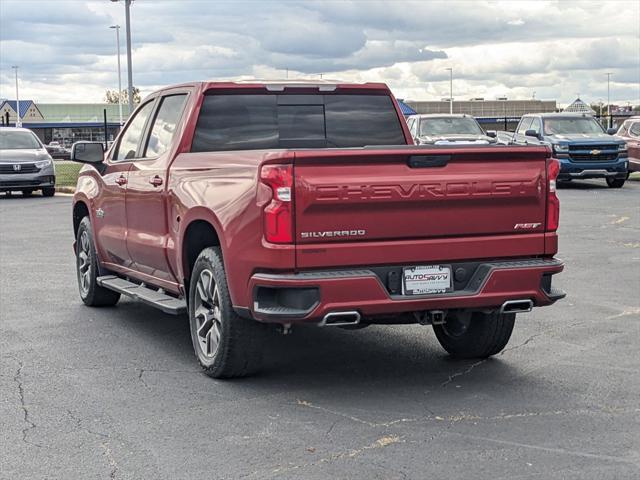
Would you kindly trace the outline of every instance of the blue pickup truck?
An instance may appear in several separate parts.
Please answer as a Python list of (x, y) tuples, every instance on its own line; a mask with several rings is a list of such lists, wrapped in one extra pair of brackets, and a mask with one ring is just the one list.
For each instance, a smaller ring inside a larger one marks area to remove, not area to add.
[(623, 139), (613, 136), (615, 129), (606, 130), (590, 115), (577, 113), (544, 113), (524, 115), (521, 119), (512, 140), (513, 144), (548, 145), (553, 149), (553, 156), (560, 161), (561, 167), (559, 181), (569, 181), (575, 179), (604, 178), (610, 188), (622, 188), (628, 176), (627, 146)]

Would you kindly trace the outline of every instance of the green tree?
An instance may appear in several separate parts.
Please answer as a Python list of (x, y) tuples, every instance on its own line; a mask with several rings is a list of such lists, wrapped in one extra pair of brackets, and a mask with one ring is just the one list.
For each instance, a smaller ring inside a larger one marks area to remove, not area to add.
[[(123, 89), (120, 93), (116, 90), (106, 90), (105, 95), (105, 99), (106, 103), (113, 104), (118, 104), (121, 98), (123, 104), (128, 104), (128, 93), (127, 89)], [(137, 105), (141, 100), (140, 91), (138, 87), (133, 87), (133, 103)]]

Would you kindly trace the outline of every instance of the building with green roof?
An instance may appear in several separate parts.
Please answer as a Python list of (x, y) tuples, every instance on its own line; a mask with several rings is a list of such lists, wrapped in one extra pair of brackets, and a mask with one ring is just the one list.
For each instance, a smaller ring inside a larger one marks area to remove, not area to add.
[[(106, 109), (107, 129), (107, 140), (112, 141), (120, 130), (119, 117), (119, 106), (115, 104), (97, 103), (93, 104), (81, 103), (36, 103), (30, 100), (20, 100), (20, 115), (23, 127), (33, 130), (46, 145), (52, 141), (58, 141), (62, 144), (69, 145), (80, 140), (105, 141), (104, 113)], [(0, 112), (3, 124), (14, 125), (16, 120), (16, 100), (5, 100), (0, 105)], [(123, 104), (123, 121), (126, 121), (126, 113), (128, 109)]]

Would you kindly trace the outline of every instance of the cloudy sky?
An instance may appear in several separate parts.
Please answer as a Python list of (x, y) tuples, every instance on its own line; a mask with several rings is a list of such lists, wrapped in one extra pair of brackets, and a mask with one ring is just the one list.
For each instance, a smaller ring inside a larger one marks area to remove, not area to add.
[[(632, 0), (500, 2), (486, 1), (293, 1), (135, 0), (131, 8), (134, 83), (144, 94), (171, 83), (202, 79), (235, 78), (284, 78), (288, 69), (290, 77), (319, 77), (361, 81), (382, 81), (390, 85), (397, 97), (409, 99), (438, 99), (449, 96), (448, 67), (454, 68), (454, 98), (506, 96), (515, 99), (536, 98), (556, 100), (561, 104), (569, 103), (578, 95), (591, 103), (607, 99), (606, 72), (612, 72), (611, 102), (640, 104), (640, 1)], [(0, 0), (0, 98), (15, 98), (12, 65), (19, 65), (21, 97), (43, 102), (102, 102), (105, 90), (117, 88), (115, 32), (107, 27), (115, 23), (124, 26), (124, 4), (109, 1), (57, 0)], [(123, 34), (123, 87), (126, 83), (126, 64)]]

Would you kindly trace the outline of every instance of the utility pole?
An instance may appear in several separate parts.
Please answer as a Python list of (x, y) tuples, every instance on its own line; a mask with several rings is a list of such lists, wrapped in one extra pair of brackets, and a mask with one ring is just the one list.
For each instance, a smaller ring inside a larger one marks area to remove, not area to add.
[(15, 79), (16, 101), (16, 121), (15, 123), (16, 127), (22, 127), (22, 124), (20, 116), (20, 102), (19, 98), (18, 77), (18, 72), (19, 66), (11, 66), (13, 67), (11, 68), (15, 70)]
[(131, 39), (130, 16), (130, 10), (131, 0), (125, 0), (125, 10), (126, 30), (127, 52), (128, 83), (128, 93), (129, 115), (133, 112), (133, 89), (132, 66)]
[[(127, 54), (128, 95), (129, 115), (133, 112), (133, 89), (132, 66), (131, 39), (130, 16), (130, 7), (133, 0), (124, 0), (125, 8), (125, 26), (126, 32)], [(120, 0), (111, 0), (112, 2), (116, 3)]]
[(611, 120), (610, 99), (610, 78), (612, 74), (612, 73), (608, 72), (606, 73), (607, 77), (607, 118), (608, 116), (607, 123), (607, 128), (611, 128)]
[(450, 114), (453, 114), (453, 100), (452, 81), (452, 74), (453, 70), (452, 68), (448, 69), (450, 70)]
[(120, 25), (113, 25), (109, 27), (116, 30), (117, 50), (117, 58), (118, 80), (118, 95), (119, 115), (119, 119), (120, 129), (123, 125), (122, 100), (121, 72), (120, 57), (120, 38), (119, 33)]
[(449, 99), (450, 103), (449, 108), (450, 114), (453, 114), (453, 103), (452, 84), (452, 67), (446, 68), (450, 73), (450, 94)]

